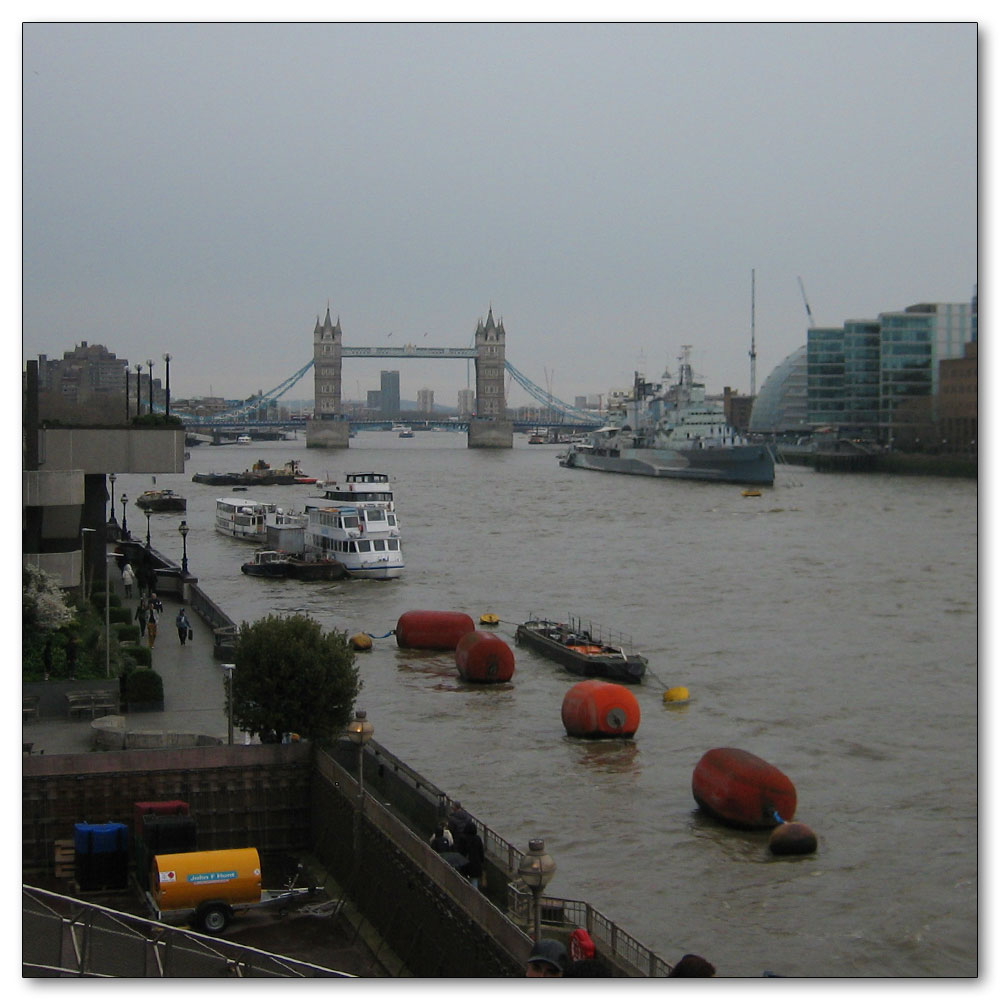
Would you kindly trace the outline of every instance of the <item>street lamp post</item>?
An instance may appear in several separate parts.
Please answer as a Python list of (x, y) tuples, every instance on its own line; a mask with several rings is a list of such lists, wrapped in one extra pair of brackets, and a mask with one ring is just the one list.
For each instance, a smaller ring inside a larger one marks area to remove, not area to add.
[(168, 352), (162, 356), (165, 363), (165, 414), (168, 418), (170, 414), (170, 366), (171, 356)]
[(153, 404), (153, 375), (152, 377), (153, 364), (153, 360), (147, 360), (148, 380), (149, 381), (148, 390), (149, 413), (152, 415), (154, 411)]
[(146, 543), (146, 547), (148, 551), (151, 545), (150, 525), (151, 511), (147, 509), (144, 512), (147, 522)]
[(108, 477), (111, 486), (110, 499), (110, 512), (109, 523), (117, 525), (115, 510), (115, 485), (117, 477), (115, 473), (111, 472)]
[(96, 529), (85, 527), (81, 527), (81, 588), (84, 600), (88, 600), (86, 565), (87, 561), (86, 556), (86, 535), (95, 533)]
[(178, 530), (182, 538), (182, 558), (181, 569), (183, 577), (188, 575), (188, 562), (186, 544), (186, 539), (189, 531), (189, 527), (186, 520), (182, 520), (178, 526)]
[(374, 730), (372, 723), (367, 720), (367, 713), (363, 710), (356, 710), (354, 719), (348, 724), (346, 732), (348, 737), (358, 748), (358, 776), (359, 796), (358, 809), (356, 816), (354, 835), (355, 839), (355, 864), (359, 859), (361, 820), (364, 806), (364, 745), (371, 740)]
[(105, 645), (106, 677), (110, 679), (110, 585), (108, 563), (109, 557), (106, 544), (105, 546), (104, 557), (104, 576), (105, 598)]
[(233, 714), (235, 663), (224, 663), (222, 666), (226, 673), (227, 698), (228, 714), (228, 745), (233, 745), (234, 726), (233, 725)]
[(123, 514), (121, 530), (123, 538), (128, 538), (126, 506), (127, 502), (127, 495), (123, 492), (120, 499), (123, 509)]
[(541, 893), (550, 881), (556, 870), (556, 863), (545, 851), (544, 839), (534, 839), (529, 841), (529, 850), (520, 860), (518, 867), (518, 875), (532, 892), (534, 905), (534, 941), (540, 940), (541, 930)]
[(141, 390), (141, 378), (142, 364), (137, 362), (135, 366), (136, 376), (136, 416), (139, 417), (142, 415)]

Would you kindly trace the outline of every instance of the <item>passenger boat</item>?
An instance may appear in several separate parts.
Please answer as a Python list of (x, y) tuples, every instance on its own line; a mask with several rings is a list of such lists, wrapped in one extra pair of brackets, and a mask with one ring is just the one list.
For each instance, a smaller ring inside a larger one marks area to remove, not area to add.
[(395, 511), (393, 493), (387, 474), (371, 472), (348, 473), (343, 482), (329, 480), (323, 483), (323, 494), (321, 499), (338, 503), (361, 503), (378, 506), (388, 511)]
[(247, 435), (239, 435), (236, 442), (239, 445), (248, 445), (252, 444), (252, 440), (251, 436)]
[(629, 637), (571, 617), (567, 624), (543, 618), (533, 618), (517, 626), (514, 641), (528, 646), (565, 667), (570, 673), (587, 678), (597, 677), (624, 683), (641, 683), (647, 666), (646, 658), (632, 649), (632, 643)]
[(665, 383), (647, 382), (639, 372), (635, 373), (633, 389), (626, 399), (611, 408), (607, 425), (593, 432), (558, 456), (559, 464), (564, 467), (644, 476), (770, 486), (774, 480), (774, 458), (767, 444), (749, 442), (727, 423), (723, 407), (706, 399), (705, 385), (694, 382), (689, 356), (689, 348), (685, 347), (681, 359), (679, 380), (665, 389)]
[(342, 564), (349, 577), (386, 580), (400, 577), (404, 566), (399, 527), (395, 513), (375, 504), (342, 504), (331, 503), (320, 506), (307, 506), (308, 522), (305, 533), (305, 559), (332, 559)]
[(397, 433), (399, 438), (412, 438), (415, 436), (413, 430), (408, 425), (402, 424), (394, 424), (391, 429)]
[(146, 490), (136, 499), (135, 503), (140, 509), (158, 512), (169, 511), (186, 511), (187, 500), (170, 489)]
[(276, 505), (257, 501), (244, 497), (226, 497), (216, 499), (216, 510), (215, 525), (216, 531), (234, 538), (256, 541), (262, 541), (266, 533), (266, 515), (276, 510)]

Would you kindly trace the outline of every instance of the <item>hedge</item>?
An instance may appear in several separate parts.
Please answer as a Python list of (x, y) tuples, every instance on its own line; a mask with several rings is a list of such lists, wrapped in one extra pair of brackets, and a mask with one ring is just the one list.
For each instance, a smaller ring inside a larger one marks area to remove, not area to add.
[(152, 652), (148, 647), (137, 645), (122, 645), (121, 652), (126, 659), (131, 659), (138, 667), (151, 667), (152, 659)]
[(161, 676), (151, 669), (137, 669), (129, 672), (125, 678), (125, 701), (129, 704), (137, 704), (163, 701), (163, 681)]

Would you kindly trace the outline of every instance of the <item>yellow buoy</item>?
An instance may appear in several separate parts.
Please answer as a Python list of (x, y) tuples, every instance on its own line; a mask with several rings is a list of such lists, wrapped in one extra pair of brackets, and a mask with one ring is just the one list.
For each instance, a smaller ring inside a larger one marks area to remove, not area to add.
[(681, 686), (676, 686), (665, 691), (663, 695), (663, 702), (670, 704), (676, 704), (686, 702), (690, 699), (690, 694), (688, 688)]
[(495, 625), (499, 623), (499, 618), (496, 614), (490, 613), (486, 613), (480, 616), (480, 623), (487, 625)]
[(370, 650), (372, 647), (372, 639), (367, 633), (361, 632), (350, 637), (349, 642), (352, 647), (357, 650)]

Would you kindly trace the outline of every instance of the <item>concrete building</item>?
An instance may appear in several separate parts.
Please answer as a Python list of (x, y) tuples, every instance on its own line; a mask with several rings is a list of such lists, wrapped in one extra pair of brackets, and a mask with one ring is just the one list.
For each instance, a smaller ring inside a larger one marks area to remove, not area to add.
[(382, 370), (380, 374), (380, 416), (391, 419), (397, 417), (400, 412), (400, 375), (399, 371)]
[(420, 413), (431, 414), (434, 408), (434, 390), (427, 388), (418, 389), (417, 396), (417, 409)]
[(467, 418), (475, 414), (475, 391), (469, 387), (458, 391), (457, 398), (457, 402), (458, 416)]

